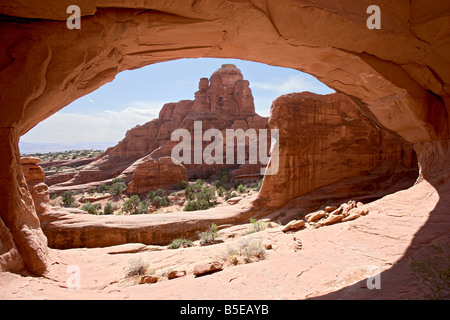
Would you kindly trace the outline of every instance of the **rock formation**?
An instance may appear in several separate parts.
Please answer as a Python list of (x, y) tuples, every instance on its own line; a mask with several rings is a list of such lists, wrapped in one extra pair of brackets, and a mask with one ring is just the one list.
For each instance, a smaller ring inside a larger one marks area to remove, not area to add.
[(138, 160), (139, 164), (135, 164), (135, 169), (133, 170), (132, 181), (123, 192), (127, 194), (146, 194), (151, 190), (155, 190), (159, 188), (164, 188), (176, 185), (181, 181), (187, 181), (188, 179), (184, 165), (174, 163), (173, 159), (169, 157), (163, 157), (156, 161), (149, 156)]
[(80, 1), (82, 28), (78, 30), (69, 30), (66, 25), (68, 1), (60, 1), (56, 4), (34, 0), (27, 1), (17, 0), (4, 3), (0, 8), (1, 19), (0, 82), (2, 90), (0, 97), (0, 181), (0, 195), (1, 235), (9, 245), (1, 246), (0, 261), (9, 261), (1, 268), (22, 265), (35, 274), (43, 274), (49, 267), (47, 247), (21, 168), (18, 144), (21, 135), (71, 102), (110, 81), (120, 72), (171, 59), (206, 57), (232, 57), (298, 69), (311, 74), (337, 91), (350, 96), (365, 115), (380, 127), (412, 144), (418, 158), (421, 180), (446, 182), (449, 178), (450, 147), (449, 138), (450, 84), (448, 39), (450, 34), (448, 19), (449, 1), (435, 0), (432, 5), (424, 0), (395, 2), (388, 0), (376, 1), (382, 12), (382, 29), (372, 30), (366, 27), (368, 1), (348, 1), (330, 2), (318, 0), (284, 1), (196, 1), (181, 5), (177, 2), (163, 1)]
[[(362, 115), (354, 101), (347, 96), (338, 93), (322, 96), (307, 92), (290, 94), (279, 97), (273, 102), (269, 122), (270, 129), (280, 129), (278, 164), (272, 159), (272, 165), (278, 166), (278, 173), (274, 175), (266, 175), (258, 199), (255, 203), (262, 203), (261, 208), (270, 207), (280, 207), (292, 199), (298, 197), (323, 186), (328, 185), (343, 179), (365, 175), (376, 167), (381, 167), (392, 176), (395, 171), (410, 171), (412, 183), (417, 177), (415, 154), (410, 145), (404, 142), (394, 135), (379, 130), (372, 122)], [(378, 191), (383, 187), (374, 187)]]
[[(142, 176), (143, 171), (135, 173), (136, 163), (146, 162), (153, 167), (161, 158), (170, 157), (173, 147), (177, 145), (179, 141), (171, 141), (171, 133), (178, 129), (187, 129), (194, 139), (194, 121), (201, 121), (202, 127), (202, 133), (211, 128), (220, 130), (223, 135), (225, 145), (225, 129), (241, 129), (246, 130), (250, 128), (257, 130), (268, 128), (267, 119), (256, 114), (251, 90), (248, 81), (244, 80), (241, 72), (235, 65), (225, 64), (213, 74), (210, 79), (202, 78), (199, 82), (199, 89), (195, 94), (195, 100), (185, 100), (175, 103), (166, 103), (160, 112), (159, 117), (141, 126), (137, 126), (127, 132), (126, 137), (114, 147), (110, 148), (97, 160), (89, 164), (70, 180), (56, 185), (53, 190), (62, 191), (76, 185), (89, 183), (95, 181), (100, 182), (117, 177), (123, 178), (128, 182), (133, 181), (133, 186), (127, 188), (129, 192), (139, 191), (148, 192), (150, 187), (156, 188), (175, 184), (182, 180), (187, 180), (186, 175), (181, 173), (172, 177), (161, 185), (155, 182), (166, 178), (153, 176), (154, 182), (148, 184), (146, 188), (135, 188), (141, 182), (134, 182), (135, 177)], [(213, 172), (223, 165), (208, 165), (202, 160), (202, 164), (194, 164), (194, 155), (191, 159), (192, 164), (185, 164), (189, 176), (195, 174), (199, 177), (207, 171)], [(239, 172), (245, 171), (247, 175), (255, 174), (259, 176), (260, 166), (250, 164), (242, 165)], [(203, 148), (212, 142), (202, 142)], [(226, 163), (226, 154), (224, 150), (223, 163)], [(194, 140), (190, 149), (194, 150)], [(267, 142), (270, 146), (270, 134)], [(235, 164), (232, 168), (239, 168)]]
[(35, 157), (21, 157), (21, 163), (23, 172), (35, 206), (38, 216), (42, 215), (45, 211), (49, 209), (50, 205), (49, 189), (45, 182), (45, 175), (43, 169), (38, 165), (41, 160)]

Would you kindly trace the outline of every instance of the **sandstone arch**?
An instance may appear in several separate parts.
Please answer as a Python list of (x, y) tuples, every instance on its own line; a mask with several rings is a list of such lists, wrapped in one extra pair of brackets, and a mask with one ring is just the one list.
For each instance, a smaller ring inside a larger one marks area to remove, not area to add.
[(178, 3), (170, 1), (120, 1), (114, 0), (78, 1), (83, 16), (81, 30), (68, 30), (66, 26), (66, 9), (74, 1), (34, 1), (17, 0), (0, 6), (0, 39), (2, 46), (0, 53), (0, 151), (0, 203), (2, 242), (0, 253), (2, 268), (15, 269), (23, 264), (34, 274), (43, 274), (47, 267), (46, 239), (40, 230), (34, 207), (21, 170), (18, 146), (19, 137), (41, 121), (73, 101), (110, 81), (121, 71), (179, 58), (214, 57), (237, 58), (297, 69), (312, 74), (329, 86), (352, 97), (368, 117), (379, 126), (413, 144), (418, 155), (422, 179), (428, 179), (448, 168), (449, 148), (450, 71), (448, 67), (450, 54), (449, 2), (437, 0), (431, 7), (426, 0), (406, 1), (377, 0), (382, 12), (382, 30), (369, 30), (366, 26), (366, 9), (373, 1), (346, 1), (332, 2), (323, 0), (283, 1), (268, 0), (226, 1), (195, 0)]

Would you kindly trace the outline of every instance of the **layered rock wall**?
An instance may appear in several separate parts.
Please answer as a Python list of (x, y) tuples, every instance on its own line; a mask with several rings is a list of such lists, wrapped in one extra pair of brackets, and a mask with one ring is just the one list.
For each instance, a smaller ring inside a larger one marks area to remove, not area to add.
[(392, 134), (382, 131), (363, 115), (352, 99), (345, 95), (337, 93), (323, 96), (307, 92), (290, 94), (279, 97), (273, 102), (269, 122), (271, 129), (279, 129), (279, 155), (277, 164), (274, 156), (271, 160), (272, 164), (278, 166), (278, 172), (274, 175), (266, 175), (258, 199), (255, 203), (256, 208), (260, 202), (260, 208), (270, 207), (279, 208), (290, 200), (322, 187), (346, 178), (363, 176), (375, 168), (381, 168), (380, 175), (388, 171), (392, 175), (401, 171), (410, 171), (413, 182), (417, 175), (417, 160), (411, 146)]

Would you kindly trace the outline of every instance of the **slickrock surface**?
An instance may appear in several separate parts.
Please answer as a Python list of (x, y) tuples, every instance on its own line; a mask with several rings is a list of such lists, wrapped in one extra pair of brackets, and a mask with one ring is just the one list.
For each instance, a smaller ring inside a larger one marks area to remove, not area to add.
[[(423, 182), (409, 189), (395, 193), (367, 205), (370, 213), (355, 220), (315, 229), (304, 228), (297, 232), (289, 233), (282, 232), (283, 226), (266, 229), (260, 232), (244, 235), (251, 228), (248, 224), (225, 229), (219, 232), (225, 241), (216, 245), (175, 249), (137, 244), (130, 244), (106, 248), (57, 250), (51, 250), (52, 257), (59, 263), (53, 265), (49, 278), (24, 277), (8, 272), (0, 273), (0, 299), (212, 299), (305, 299), (309, 298), (330, 299), (423, 299), (425, 290), (414, 276), (410, 266), (413, 259), (421, 261), (434, 252), (431, 247), (436, 246), (445, 250), (442, 254), (448, 256), (448, 237), (450, 222), (448, 214), (449, 198), (441, 196), (449, 192), (450, 183), (434, 185), (428, 182)], [(232, 265), (224, 264), (222, 271), (207, 276), (195, 278), (193, 273), (195, 266), (217, 260), (232, 248), (236, 248), (251, 238), (268, 246), (265, 259), (255, 263)], [(131, 260), (138, 258), (147, 262), (159, 278), (157, 283), (147, 286), (125, 281), (124, 271)], [(72, 265), (79, 266), (81, 273), (81, 289), (67, 289), (67, 268)], [(381, 289), (369, 290), (366, 280), (380, 272)], [(183, 277), (167, 281), (164, 274), (171, 270), (186, 270), (187, 274)]]

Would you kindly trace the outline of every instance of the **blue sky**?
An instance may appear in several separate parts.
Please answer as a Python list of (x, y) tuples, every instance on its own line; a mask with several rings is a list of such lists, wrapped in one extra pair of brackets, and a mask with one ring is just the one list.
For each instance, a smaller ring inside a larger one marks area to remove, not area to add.
[(199, 78), (210, 77), (222, 64), (229, 63), (235, 64), (243, 73), (244, 79), (249, 80), (255, 101), (256, 112), (263, 116), (268, 116), (272, 101), (281, 95), (293, 92), (309, 91), (321, 94), (327, 94), (335, 92), (310, 75), (291, 69), (269, 66), (264, 64), (233, 59), (200, 58), (202, 59), (184, 59), (150, 65), (137, 70), (125, 71), (117, 75), (115, 80), (103, 86), (94, 92), (75, 101), (38, 125), (21, 138), (21, 142), (38, 143), (62, 143), (71, 144), (83, 142), (110, 142), (114, 144), (123, 139), (127, 130), (139, 124), (141, 125), (157, 117), (161, 108), (165, 103), (188, 99), (193, 100), (194, 94), (198, 89)]

